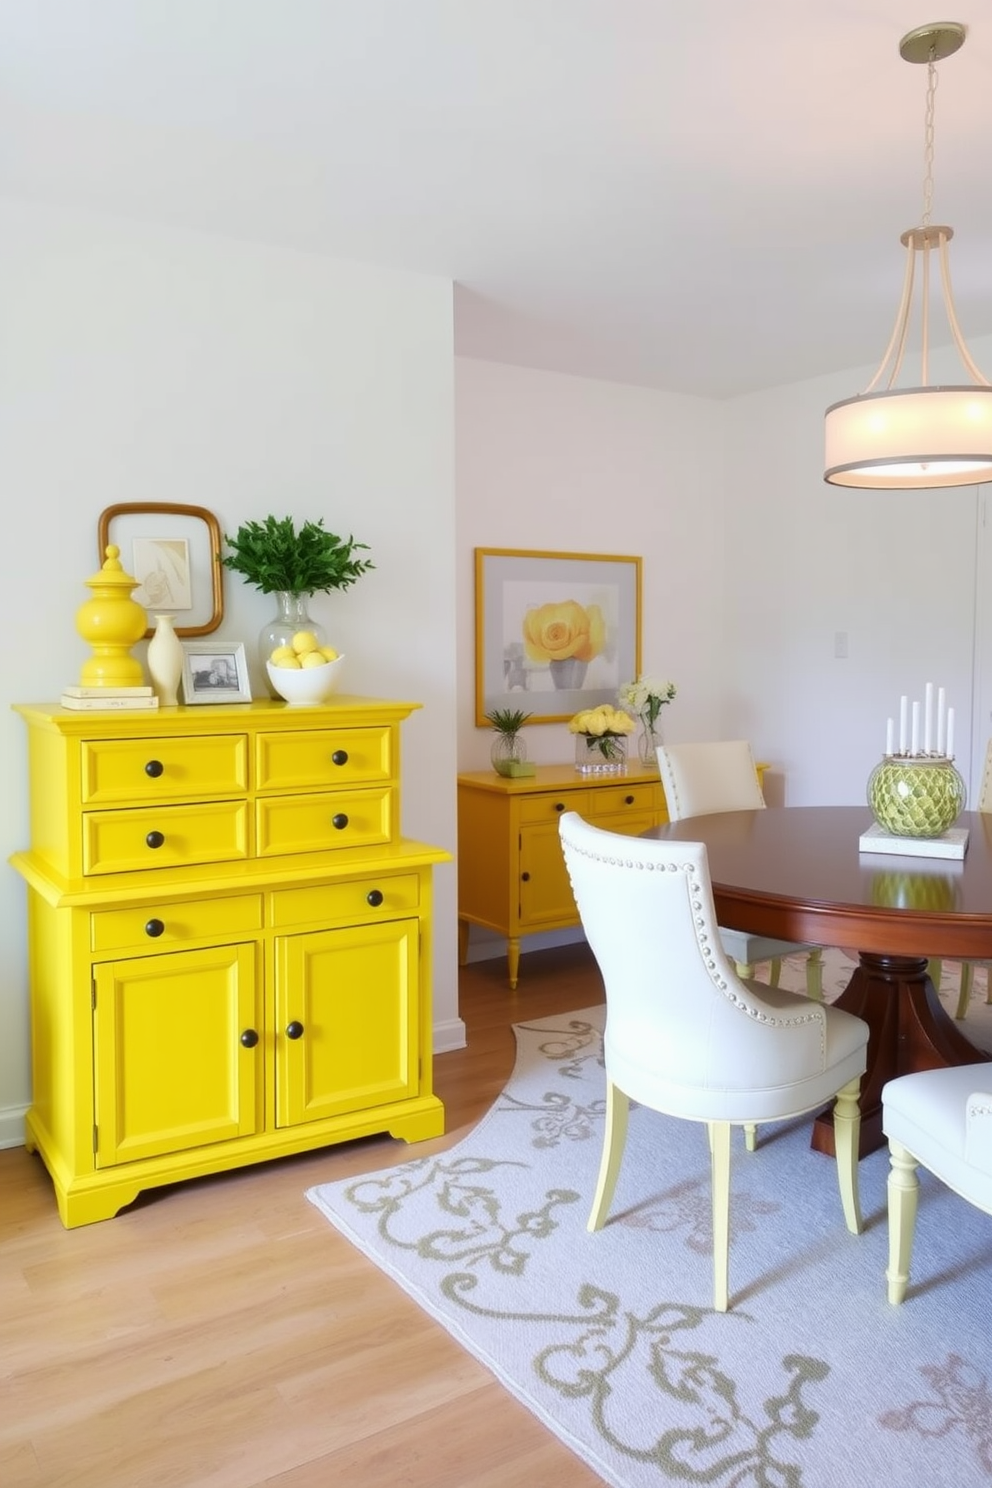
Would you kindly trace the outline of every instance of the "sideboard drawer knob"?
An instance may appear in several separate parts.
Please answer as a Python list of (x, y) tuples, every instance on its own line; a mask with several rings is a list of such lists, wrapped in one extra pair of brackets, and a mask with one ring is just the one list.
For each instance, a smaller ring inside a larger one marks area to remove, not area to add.
[(345, 813), (337, 813), (332, 819), (332, 824), (335, 829), (342, 830), (348, 826), (349, 818)]
[(256, 1030), (250, 1028), (243, 1031), (240, 1036), (240, 1044), (247, 1049), (255, 1048), (259, 1041), (259, 1036)]
[(152, 759), (145, 764), (144, 768), (146, 775), (152, 778), (156, 778), (160, 776), (164, 773), (164, 766), (160, 760)]
[(529, 872), (523, 872), (521, 876), (521, 880), (526, 883), (530, 881), (530, 876)]
[(556, 802), (554, 805), (554, 810), (557, 812), (562, 812), (565, 808), (564, 802)]
[(148, 833), (145, 840), (148, 847), (152, 849), (157, 849), (164, 845), (165, 839), (164, 834), (157, 830), (153, 830)]
[(382, 905), (384, 897), (381, 891), (377, 889), (373, 889), (367, 895), (367, 903), (374, 908)]
[(285, 1031), (288, 1038), (292, 1040), (297, 1040), (303, 1035), (304, 1027), (300, 1022), (293, 1020), (287, 1026)]
[(151, 918), (145, 925), (145, 934), (151, 938), (158, 938), (163, 934), (165, 927), (164, 923), (161, 919), (155, 918)]
[(342, 749), (337, 749), (332, 754), (331, 758), (333, 763), (337, 766), (342, 766), (346, 764), (349, 757), (347, 751)]
[(630, 805), (634, 804), (635, 797), (631, 795), (627, 795), (625, 798), (625, 804)]

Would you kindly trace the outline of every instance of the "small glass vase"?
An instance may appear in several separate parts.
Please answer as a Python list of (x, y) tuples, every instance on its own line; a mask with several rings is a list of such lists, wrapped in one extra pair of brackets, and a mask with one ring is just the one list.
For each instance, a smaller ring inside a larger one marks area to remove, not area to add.
[(527, 759), (526, 741), (520, 733), (504, 733), (498, 732), (492, 742), (490, 756), (493, 767), (498, 774), (511, 777), (515, 772), (513, 767), (521, 764)]
[(938, 837), (949, 829), (966, 805), (966, 785), (951, 758), (936, 756), (904, 757), (887, 755), (873, 770), (868, 782), (867, 799), (877, 822), (894, 835), (925, 839)]
[(259, 639), (259, 657), (263, 670), (273, 651), (279, 646), (291, 644), (294, 635), (301, 631), (309, 631), (315, 636), (320, 646), (326, 644), (326, 635), (322, 626), (311, 618), (307, 608), (310, 595), (276, 591), (273, 596), (278, 606), (278, 612), (261, 631)]
[(657, 717), (652, 721), (649, 710), (645, 709), (639, 715), (639, 729), (637, 747), (639, 763), (645, 769), (658, 769), (657, 749), (663, 743), (660, 722)]
[(627, 773), (627, 757), (628, 743), (627, 736), (611, 734), (596, 735), (575, 733), (575, 769), (582, 774), (609, 775), (622, 775)]

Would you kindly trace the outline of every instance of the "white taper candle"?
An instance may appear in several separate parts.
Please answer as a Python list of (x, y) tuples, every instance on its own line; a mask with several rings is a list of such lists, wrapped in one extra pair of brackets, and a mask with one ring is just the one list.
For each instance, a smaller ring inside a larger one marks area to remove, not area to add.
[(937, 695), (936, 750), (938, 755), (943, 756), (946, 751), (946, 697), (944, 687), (939, 687)]
[(910, 752), (915, 758), (919, 753), (920, 723), (920, 704), (918, 700), (914, 700), (912, 704), (911, 725), (911, 739)]
[(946, 751), (947, 757), (953, 759), (954, 755), (954, 709), (950, 707), (947, 711), (947, 726)]
[(900, 700), (899, 731), (899, 752), (901, 756), (907, 754), (908, 736), (907, 730), (908, 720), (908, 701), (907, 696), (903, 695)]
[(887, 756), (891, 757), (894, 752), (894, 720), (890, 717), (887, 721), (886, 745), (885, 752)]
[(924, 719), (924, 753), (928, 755), (932, 753), (933, 741), (933, 704), (934, 700), (932, 683), (928, 682), (925, 685)]

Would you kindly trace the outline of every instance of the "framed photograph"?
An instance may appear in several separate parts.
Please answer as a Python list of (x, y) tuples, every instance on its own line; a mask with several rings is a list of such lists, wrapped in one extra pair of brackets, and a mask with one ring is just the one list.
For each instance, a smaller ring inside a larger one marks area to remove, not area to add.
[[(217, 518), (205, 508), (168, 503), (125, 503), (106, 508), (100, 515), (98, 527), (99, 562), (102, 566), (109, 543), (119, 546), (123, 568), (140, 582), (131, 596), (150, 614), (169, 613), (175, 617), (174, 628), (179, 637), (206, 635), (217, 629), (223, 617), (221, 534)], [(155, 627), (151, 624), (145, 634), (150, 637)]]
[(619, 685), (638, 676), (641, 663), (641, 559), (637, 557), (476, 548), (475, 555), (476, 725), (485, 726), (487, 713), (497, 708), (518, 708), (532, 712), (531, 724), (566, 721), (580, 710), (615, 700)]
[(251, 696), (247, 662), (244, 644), (239, 642), (188, 641), (183, 643), (185, 657), (181, 682), (183, 701), (187, 704), (250, 702)]

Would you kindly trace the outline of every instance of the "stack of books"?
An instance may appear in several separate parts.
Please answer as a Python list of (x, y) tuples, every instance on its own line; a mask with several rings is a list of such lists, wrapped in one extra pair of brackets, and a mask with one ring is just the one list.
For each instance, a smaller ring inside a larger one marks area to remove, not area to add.
[(60, 701), (63, 708), (78, 710), (121, 710), (158, 709), (159, 701), (150, 685), (117, 687), (69, 686), (63, 691)]

